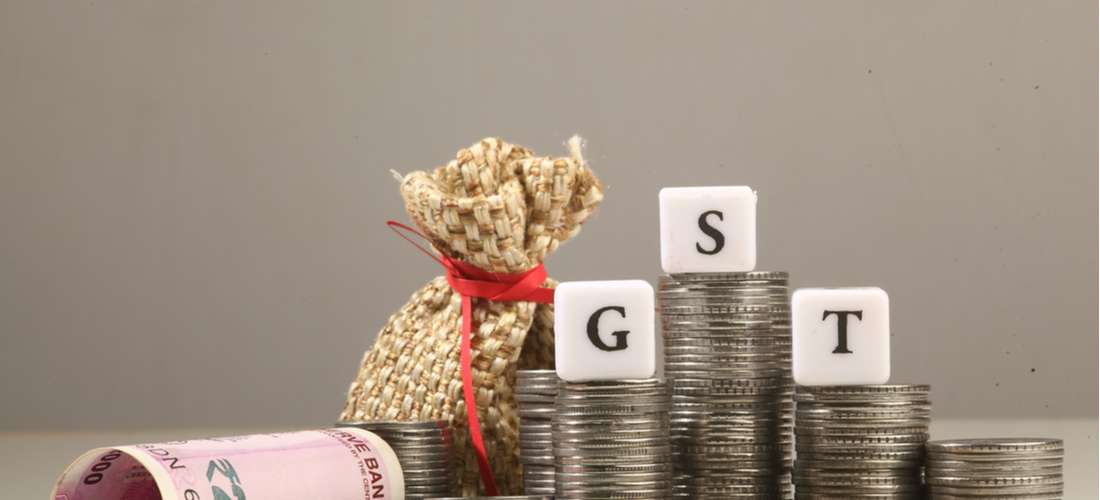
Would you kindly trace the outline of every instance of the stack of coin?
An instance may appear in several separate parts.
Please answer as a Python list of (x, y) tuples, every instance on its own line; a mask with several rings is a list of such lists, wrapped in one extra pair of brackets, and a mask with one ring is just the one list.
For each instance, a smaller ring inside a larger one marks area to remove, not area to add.
[(456, 489), (456, 480), (453, 463), (453, 441), (449, 430), (444, 421), (357, 421), (353, 422), (337, 422), (336, 426), (355, 427), (365, 429), (378, 435), (392, 447), (398, 458), (404, 474), (406, 499), (415, 500), (453, 495)]
[(520, 421), (519, 435), (520, 443), (520, 462), (523, 468), (524, 491), (528, 495), (542, 495), (553, 496), (555, 492), (552, 422), (559, 380), (555, 370), (518, 370), (516, 374), (515, 393)]
[(1063, 473), (1062, 468), (1064, 449), (1062, 440), (1045, 438), (1002, 438), (998, 439), (971, 439), (935, 441), (927, 443), (926, 481), (932, 499), (976, 498), (1061, 499), (1063, 491)]
[(930, 389), (928, 385), (862, 385), (858, 386), (799, 386), (796, 393), (796, 459), (794, 474), (796, 498), (880, 498), (919, 499), (923, 497), (922, 467), (931, 414)]
[(792, 401), (790, 314), (787, 273), (779, 272), (673, 274), (660, 277), (658, 294), (665, 349), (665, 373), (673, 394), (672, 433), (675, 459), (674, 498), (753, 497), (790, 498), (791, 492), (793, 405)]
[(669, 392), (666, 383), (655, 379), (588, 382), (562, 382), (559, 387), (553, 423), (555, 461), (556, 499), (608, 499), (617, 498), (667, 500), (671, 495), (671, 448), (669, 438)]
[(454, 497), (433, 497), (425, 500), (553, 500), (553, 497), (549, 496), (527, 495), (520, 496), (494, 496)]

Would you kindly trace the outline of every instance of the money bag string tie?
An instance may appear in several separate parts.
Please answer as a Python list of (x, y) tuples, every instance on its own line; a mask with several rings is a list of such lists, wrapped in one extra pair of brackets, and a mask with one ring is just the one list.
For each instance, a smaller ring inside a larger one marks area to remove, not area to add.
[(427, 237), (407, 225), (391, 220), (385, 224), (397, 234), (445, 268), (447, 281), (462, 300), (462, 318), (460, 360), (463, 392), (471, 441), (477, 457), (480, 475), (486, 492), (490, 497), (499, 495), (485, 447), (478, 416), (476, 398), (473, 385), (471, 341), (471, 333), (473, 329), (472, 300), (476, 297), (498, 302), (522, 301), (548, 304), (553, 302), (554, 289), (541, 287), (548, 275), (541, 263), (529, 270), (519, 273), (490, 273), (468, 263), (449, 257), (441, 252), (433, 253), (409, 237), (407, 233), (417, 236), (426, 241), (430, 241)]

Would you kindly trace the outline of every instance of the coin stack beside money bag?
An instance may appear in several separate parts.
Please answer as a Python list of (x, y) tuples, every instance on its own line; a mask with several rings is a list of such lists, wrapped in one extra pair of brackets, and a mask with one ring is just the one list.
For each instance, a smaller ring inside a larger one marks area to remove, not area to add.
[(445, 421), (367, 421), (363, 422), (337, 422), (337, 427), (353, 427), (368, 431), (380, 437), (392, 448), (402, 467), (406, 500), (423, 500), (427, 498), (451, 496), (455, 494), (453, 444), (449, 427)]
[(459, 151), (454, 160), (430, 172), (416, 171), (400, 178), (400, 189), (408, 215), (422, 234), (394, 222), (391, 226), (428, 239), (432, 248), (423, 250), (445, 268), (446, 275), (432, 280), (413, 295), (407, 304), (391, 316), (366, 355), (349, 389), (340, 421), (395, 420), (444, 420), (452, 427), (456, 452), (457, 476), (463, 494), (489, 493), (514, 494), (522, 490), (518, 428), (513, 386), (516, 369), (553, 367), (553, 285), (542, 265), (545, 258), (577, 233), (602, 199), (603, 188), (582, 157), (580, 138), (569, 140), (570, 155), (557, 158), (537, 156), (525, 148), (490, 137)]
[(793, 402), (792, 397), (790, 315), (787, 272), (753, 271), (756, 263), (756, 193), (746, 186), (664, 188), (659, 195), (662, 274), (659, 280), (659, 307), (665, 347), (664, 372), (672, 393), (672, 438), (675, 461), (673, 496), (679, 498), (710, 498), (731, 496), (791, 498)]
[(555, 480), (554, 443), (552, 431), (552, 418), (554, 414), (559, 381), (557, 374), (554, 370), (517, 370), (516, 375), (516, 385), (515, 390), (520, 420), (519, 438), (520, 442), (520, 462), (523, 468), (524, 494), (529, 495), (542, 495), (553, 496), (555, 492)]
[(656, 341), (654, 323), (654, 296), (652, 287), (644, 280), (564, 282), (555, 291), (556, 370), (561, 380), (556, 398), (552, 426), (555, 467), (555, 498), (593, 500), (622, 498), (664, 500), (671, 497), (671, 447), (669, 437), (669, 394), (667, 385), (656, 377)]

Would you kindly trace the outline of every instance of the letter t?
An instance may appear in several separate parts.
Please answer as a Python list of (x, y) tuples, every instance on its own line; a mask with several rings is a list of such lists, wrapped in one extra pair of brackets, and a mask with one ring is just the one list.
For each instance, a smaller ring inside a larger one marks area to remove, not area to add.
[(825, 310), (821, 321), (824, 321), (829, 315), (833, 314), (837, 315), (838, 339), (837, 347), (833, 351), (834, 354), (845, 353), (853, 353), (848, 349), (847, 336), (848, 315), (854, 315), (858, 320), (862, 321), (862, 310), (854, 311), (833, 311)]

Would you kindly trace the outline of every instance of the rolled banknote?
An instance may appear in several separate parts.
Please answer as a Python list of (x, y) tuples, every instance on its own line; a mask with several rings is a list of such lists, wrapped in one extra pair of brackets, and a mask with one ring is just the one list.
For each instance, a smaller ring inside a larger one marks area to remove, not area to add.
[(49, 500), (295, 500), (308, 499), (403, 500), (404, 482), (401, 467), (391, 447), (375, 434), (358, 428), (341, 428), (120, 446), (94, 449), (77, 458), (58, 479)]

